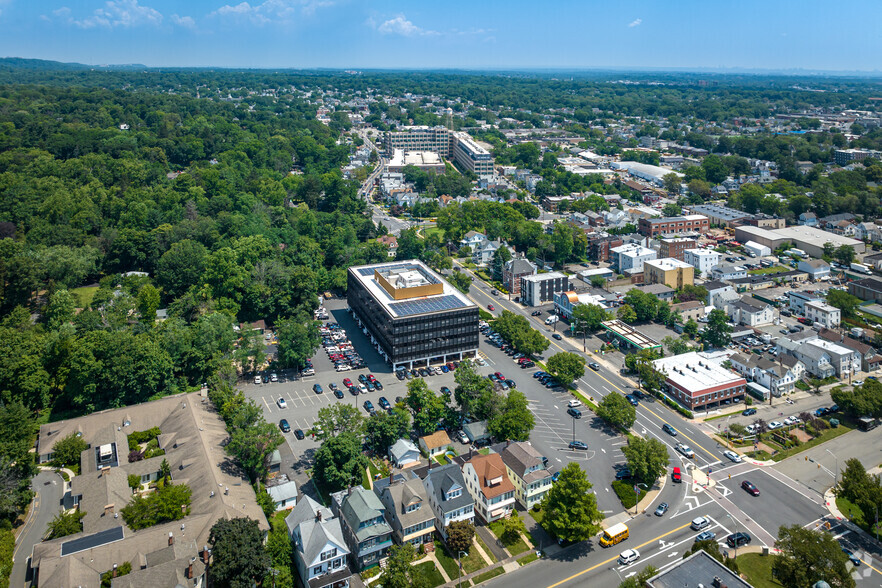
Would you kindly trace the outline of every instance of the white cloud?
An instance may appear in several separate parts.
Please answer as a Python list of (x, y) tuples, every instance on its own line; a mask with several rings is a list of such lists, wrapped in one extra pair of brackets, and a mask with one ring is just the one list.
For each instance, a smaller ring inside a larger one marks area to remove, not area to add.
[(67, 18), (68, 22), (84, 29), (99, 27), (112, 28), (121, 26), (127, 28), (144, 25), (158, 25), (162, 23), (163, 17), (160, 12), (150, 7), (139, 5), (138, 0), (108, 0), (103, 8), (96, 9), (91, 16), (80, 19), (70, 18), (70, 11), (66, 6), (52, 12), (62, 18)]
[(251, 5), (246, 0), (236, 5), (225, 5), (212, 12), (209, 16), (244, 19), (256, 25), (263, 25), (273, 22), (287, 22), (292, 20), (300, 14), (313, 15), (317, 9), (334, 5), (336, 0), (266, 0), (259, 4)]
[(414, 24), (406, 18), (404, 14), (400, 14), (395, 17), (385, 21), (377, 27), (378, 32), (385, 35), (390, 34), (405, 36), (409, 37), (416, 36), (431, 36), (440, 34), (436, 31), (424, 29)]
[(188, 16), (180, 16), (177, 14), (172, 14), (170, 18), (174, 24), (186, 28), (195, 28), (196, 23), (192, 17)]
[(642, 18), (638, 18), (631, 22), (627, 25), (629, 28), (633, 28), (639, 26), (642, 22)]

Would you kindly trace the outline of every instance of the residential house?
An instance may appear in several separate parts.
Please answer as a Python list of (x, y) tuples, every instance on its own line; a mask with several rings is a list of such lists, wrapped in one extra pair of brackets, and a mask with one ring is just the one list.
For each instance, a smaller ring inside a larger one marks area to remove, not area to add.
[(854, 238), (866, 241), (875, 242), (882, 241), (882, 227), (874, 223), (866, 222), (856, 224)]
[(773, 396), (778, 397), (793, 391), (797, 378), (793, 371), (783, 364), (783, 360), (777, 363), (766, 358), (751, 354), (735, 354), (729, 358), (733, 368), (750, 381), (757, 383), (770, 391)]
[(473, 248), (472, 259), (476, 265), (487, 265), (492, 261), (496, 251), (504, 245), (498, 241), (485, 240), (476, 244)]
[(350, 552), (344, 539), (340, 519), (334, 516), (332, 512), (308, 496), (304, 496), (285, 519), (292, 541), (294, 561), (300, 580), (300, 585), (306, 588), (348, 588), (351, 574), (347, 561)]
[(451, 441), (446, 431), (439, 430), (434, 433), (419, 438), (418, 442), (420, 449), (431, 457), (444, 453), (451, 444)]
[(626, 244), (621, 246), (610, 249), (612, 260), (611, 264), (620, 274), (633, 273), (639, 274), (643, 272), (643, 263), (648, 260), (653, 260), (657, 258), (657, 251), (635, 244)]
[(679, 313), (684, 323), (690, 320), (697, 321), (705, 316), (705, 304), (701, 301), (688, 301), (670, 305), (670, 313)]
[(520, 296), (521, 277), (524, 277), (537, 274), (537, 266), (523, 258), (514, 258), (503, 265), (502, 278), (503, 287), (514, 296)]
[[(611, 249), (621, 246), (623, 243), (621, 237), (613, 235), (598, 235), (593, 237), (588, 235), (588, 243), (587, 252), (589, 259), (602, 262), (609, 261)], [(626, 214), (622, 211), (618, 211), (622, 215)]]
[(377, 238), (377, 242), (387, 246), (388, 250), (388, 256), (392, 258), (396, 257), (398, 245), (396, 236), (389, 234), (386, 235), (383, 235)]
[(475, 421), (477, 422), (467, 423), (463, 425), (462, 430), (467, 436), (470, 442), (473, 443), (491, 438), (487, 428), (487, 421)]
[(801, 314), (804, 314), (805, 310), (805, 305), (809, 302), (823, 302), (823, 299), (813, 294), (809, 294), (804, 292), (791, 290), (786, 293), (789, 299), (789, 307), (791, 311)]
[(478, 244), (488, 240), (488, 238), (483, 234), (476, 231), (468, 231), (460, 242), (460, 247), (469, 246), (473, 251)]
[(378, 564), (389, 555), (389, 550), (392, 544), (392, 530), (385, 518), (385, 506), (372, 491), (359, 486), (348, 490), (343, 490), (332, 495), (332, 507), (342, 523), (343, 535), (350, 549), (354, 566), (360, 571)]
[(790, 339), (782, 337), (777, 342), (777, 348), (781, 353), (793, 356), (797, 359), (804, 365), (807, 372), (817, 378), (822, 379), (833, 376), (836, 372), (831, 360), (831, 356), (822, 348), (806, 344), (802, 341), (794, 341)]
[(733, 286), (722, 282), (714, 280), (710, 281), (704, 283), (704, 287), (708, 292), (708, 296), (706, 302), (708, 305), (720, 310), (726, 310), (729, 303), (739, 299), (740, 295), (735, 290)]
[(289, 479), (285, 473), (278, 476), (267, 480), (266, 491), (272, 499), (274, 503), (276, 511), (289, 509), (295, 506), (297, 501), (298, 491), (297, 485), (295, 481)]
[(803, 271), (809, 274), (809, 278), (814, 281), (820, 280), (823, 278), (829, 278), (831, 271), (830, 265), (826, 262), (820, 259), (801, 259), (798, 263), (797, 268), (799, 271)]
[(742, 296), (740, 299), (729, 304), (728, 309), (728, 313), (732, 321), (737, 324), (753, 327), (770, 324), (774, 321), (775, 315), (773, 307), (751, 296)]
[(799, 217), (798, 224), (811, 227), (818, 227), (818, 221), (817, 217), (815, 213), (809, 212), (803, 212)]
[(403, 469), (419, 465), (420, 461), (420, 452), (416, 445), (408, 439), (402, 438), (395, 442), (388, 450), (391, 461), (396, 468)]
[(508, 477), (514, 485), (516, 499), (525, 509), (529, 509), (540, 502), (551, 488), (552, 484), (552, 473), (546, 468), (547, 459), (542, 456), (531, 444), (523, 442), (507, 442), (493, 448), (501, 457), (506, 469)]
[(735, 265), (727, 263), (723, 263), (713, 267), (711, 270), (711, 275), (714, 280), (722, 280), (720, 281), (747, 278), (747, 269), (743, 266)]
[(644, 292), (652, 295), (661, 300), (668, 301), (672, 301), (677, 291), (665, 284), (657, 283), (655, 284), (648, 284), (638, 287)]
[(446, 539), (446, 528), (451, 522), (460, 521), (467, 521), (472, 522), (474, 518), (474, 500), (467, 489), (466, 483), (459, 465), (455, 463), (451, 463), (438, 467), (429, 467), (423, 477), (423, 483), (426, 489), (431, 507), (436, 520), (436, 527)]
[(385, 513), (387, 520), (393, 531), (393, 539), (398, 544), (411, 543), (417, 550), (422, 543), (432, 543), (435, 526), (435, 516), (430, 505), (427, 491), (421, 478), (411, 475), (395, 474), (387, 478), (383, 478), (374, 483), (373, 490), (385, 507)]
[(804, 306), (805, 317), (826, 328), (833, 328), (839, 326), (841, 319), (841, 313), (840, 309), (832, 306), (823, 301), (807, 301)]
[(822, 350), (828, 354), (832, 365), (838, 378), (845, 378), (861, 370), (861, 357), (859, 353), (840, 344), (835, 343), (822, 339), (814, 339), (806, 342), (803, 347), (814, 347)]
[(463, 476), (468, 490), (475, 502), (475, 508), (479, 516), (488, 523), (510, 516), (515, 504), (515, 487), (507, 476), (505, 464), (499, 454), (493, 453), (485, 455), (478, 454), (470, 456), (462, 465)]
[(827, 328), (822, 328), (818, 333), (819, 338), (835, 343), (852, 350), (859, 354), (861, 363), (861, 371), (869, 372), (878, 369), (879, 365), (875, 360), (878, 356), (874, 348), (867, 344)]

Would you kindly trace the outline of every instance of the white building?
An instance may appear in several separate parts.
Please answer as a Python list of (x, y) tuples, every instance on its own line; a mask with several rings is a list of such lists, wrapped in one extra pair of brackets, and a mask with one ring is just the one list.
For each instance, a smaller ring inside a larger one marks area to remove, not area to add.
[(566, 291), (557, 293), (554, 298), (554, 306), (556, 314), (569, 320), (572, 316), (574, 309), (578, 306), (584, 304), (590, 304), (605, 309), (607, 308), (604, 297), (600, 295), (595, 295), (588, 293), (584, 293), (578, 294), (574, 291)]
[(719, 265), (721, 257), (721, 253), (708, 249), (687, 249), (684, 253), (684, 258), (685, 262), (691, 265), (705, 276), (709, 275), (711, 268)]
[(733, 401), (744, 397), (746, 382), (743, 377), (723, 367), (707, 353), (691, 352), (655, 360), (652, 362), (655, 369), (665, 375), (666, 380), (664, 386), (667, 394), (690, 410), (703, 410), (716, 407), (726, 400)]
[(804, 304), (804, 309), (805, 317), (820, 325), (830, 329), (837, 327), (841, 321), (841, 310), (830, 305), (825, 302), (819, 301), (809, 301)]
[(305, 495), (285, 519), (292, 540), (295, 564), (303, 586), (318, 588), (345, 588), (349, 587), (350, 572), (347, 562), (350, 552), (344, 539), (340, 519), (334, 516), (331, 510), (319, 504), (309, 497)]
[(830, 357), (830, 361), (838, 377), (843, 378), (851, 374), (857, 373), (861, 368), (861, 358), (858, 352), (832, 342), (821, 339), (807, 341), (804, 346), (810, 346), (824, 351)]
[(641, 273), (643, 270), (643, 263), (648, 260), (652, 260), (657, 259), (657, 253), (654, 249), (647, 248), (637, 244), (631, 243), (610, 249), (612, 256), (614, 265), (620, 274), (631, 273)]
[(710, 270), (714, 280), (732, 280), (747, 277), (747, 270), (744, 266), (740, 266), (729, 264), (720, 264), (715, 266)]
[(549, 272), (533, 275), (525, 276), (521, 277), (521, 299), (524, 304), (530, 306), (538, 306), (553, 300), (556, 293), (568, 290), (570, 289), (568, 276), (559, 272)]
[(748, 241), (744, 244), (744, 248), (746, 252), (751, 253), (756, 257), (763, 257), (771, 255), (771, 250), (769, 247), (760, 244), (753, 241)]
[(770, 324), (774, 321), (775, 315), (773, 307), (752, 297), (745, 296), (740, 299), (729, 304), (728, 309), (728, 313), (733, 323), (753, 327)]

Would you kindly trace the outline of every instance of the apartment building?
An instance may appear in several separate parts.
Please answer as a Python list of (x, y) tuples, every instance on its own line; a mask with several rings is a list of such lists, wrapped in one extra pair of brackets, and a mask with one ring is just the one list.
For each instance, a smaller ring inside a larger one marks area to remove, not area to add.
[(822, 301), (818, 300), (806, 302), (804, 306), (805, 317), (826, 328), (831, 329), (839, 326), (841, 319), (841, 310)]
[(666, 259), (650, 260), (644, 262), (643, 266), (644, 270), (644, 283), (649, 284), (663, 284), (675, 289), (679, 289), (686, 285), (694, 285), (694, 270), (693, 266), (683, 261), (671, 258)]
[(657, 259), (657, 251), (634, 243), (630, 243), (611, 249), (612, 266), (621, 274), (634, 273), (642, 273), (645, 261)]
[(675, 217), (640, 219), (638, 228), (638, 232), (643, 235), (649, 237), (653, 237), (657, 235), (665, 235), (692, 232), (706, 233), (709, 229), (710, 225), (709, 219), (705, 216), (701, 215), (686, 215), (679, 217)]
[(691, 265), (705, 276), (709, 275), (712, 268), (720, 264), (721, 253), (708, 249), (687, 249), (684, 253), (684, 261)]
[(505, 465), (500, 455), (491, 453), (487, 455), (475, 455), (463, 462), (462, 471), (468, 490), (475, 502), (475, 509), (480, 517), (487, 523), (509, 516), (514, 509), (515, 497), (515, 488), (507, 475)]
[(684, 261), (686, 251), (694, 248), (697, 244), (695, 240), (681, 237), (679, 238), (665, 238), (660, 241), (659, 258), (671, 258)]

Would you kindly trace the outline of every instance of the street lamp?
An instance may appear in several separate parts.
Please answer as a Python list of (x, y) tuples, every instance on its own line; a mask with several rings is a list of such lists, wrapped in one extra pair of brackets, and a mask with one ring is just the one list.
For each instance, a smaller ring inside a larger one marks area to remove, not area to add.
[(833, 459), (837, 460), (835, 462), (834, 481), (834, 487), (838, 482), (838, 457), (834, 454), (828, 449), (825, 448), (825, 451), (835, 458)]
[(736, 535), (734, 543), (734, 555), (733, 559), (737, 559), (737, 547), (738, 543), (737, 538), (738, 540), (737, 533), (737, 520), (731, 515), (727, 513), (727, 515), (726, 516), (732, 520), (735, 527), (735, 533)]

